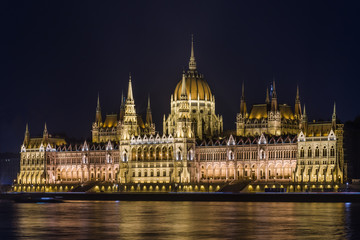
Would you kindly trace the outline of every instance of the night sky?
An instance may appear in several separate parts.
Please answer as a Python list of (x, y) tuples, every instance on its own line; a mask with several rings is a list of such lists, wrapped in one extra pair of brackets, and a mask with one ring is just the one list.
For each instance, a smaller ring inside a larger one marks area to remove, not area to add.
[(126, 1), (1, 1), (0, 6), (0, 76), (1, 82), (0, 105), (0, 152), (19, 152), (27, 121), (32, 137), (41, 135), (46, 121), (50, 134), (63, 133), (76, 139), (91, 137), (91, 125), (94, 120), (97, 96), (99, 91), (103, 115), (119, 111), (121, 92), (126, 93), (129, 71), (132, 75), (136, 109), (138, 113), (146, 113), (147, 94), (151, 95), (152, 112), (157, 131), (162, 132), (162, 117), (170, 112), (170, 97), (188, 64), (191, 34), (194, 34), (195, 54), (198, 70), (203, 74), (216, 98), (216, 112), (224, 116), (224, 130), (235, 129), (236, 114), (240, 106), (241, 82), (245, 82), (245, 91), (248, 109), (253, 103), (264, 103), (265, 91), (275, 77), (279, 102), (293, 105), (297, 83), (300, 88), (301, 103), (306, 105), (309, 120), (330, 120), (334, 101), (336, 101), (338, 118), (343, 122), (354, 119), (359, 114), (360, 64), (360, 8), (355, 1), (249, 1), (245, 2), (225, 1)]

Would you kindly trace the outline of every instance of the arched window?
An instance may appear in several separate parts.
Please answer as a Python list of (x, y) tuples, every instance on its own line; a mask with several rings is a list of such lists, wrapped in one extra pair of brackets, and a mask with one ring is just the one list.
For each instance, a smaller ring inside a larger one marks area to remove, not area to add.
[(127, 162), (127, 154), (125, 152), (123, 155), (123, 162)]
[(335, 150), (333, 145), (330, 150), (330, 156), (333, 157), (335, 156)]
[(304, 151), (303, 146), (300, 151), (300, 158), (304, 158)]
[(315, 152), (315, 157), (319, 157), (319, 149), (320, 148), (316, 147)]
[(327, 155), (327, 150), (325, 146), (324, 145), (323, 153), (323, 157), (326, 157)]
[(311, 147), (309, 147), (308, 152), (308, 157), (312, 157), (312, 152)]

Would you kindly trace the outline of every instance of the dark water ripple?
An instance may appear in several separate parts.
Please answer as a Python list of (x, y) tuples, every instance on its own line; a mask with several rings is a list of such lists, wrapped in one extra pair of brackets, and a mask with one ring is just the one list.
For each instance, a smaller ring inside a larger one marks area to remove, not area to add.
[(347, 203), (241, 203), (193, 202), (90, 202), (74, 201), (54, 204), (36, 204), (0, 202), (0, 239), (38, 239), (42, 240), (59, 239), (159, 239), (313, 239), (360, 239), (360, 205)]

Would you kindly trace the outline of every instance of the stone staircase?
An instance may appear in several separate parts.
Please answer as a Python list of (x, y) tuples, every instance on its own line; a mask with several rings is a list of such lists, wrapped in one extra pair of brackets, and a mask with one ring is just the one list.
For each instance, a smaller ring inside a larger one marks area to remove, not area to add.
[(95, 186), (97, 182), (93, 181), (88, 181), (90, 182), (86, 182), (82, 184), (80, 184), (75, 187), (71, 190), (69, 191), (72, 192), (86, 192), (90, 190)]
[(251, 182), (250, 180), (246, 180), (236, 181), (234, 180), (225, 185), (216, 192), (231, 192), (235, 193), (236, 192), (240, 192), (250, 184)]

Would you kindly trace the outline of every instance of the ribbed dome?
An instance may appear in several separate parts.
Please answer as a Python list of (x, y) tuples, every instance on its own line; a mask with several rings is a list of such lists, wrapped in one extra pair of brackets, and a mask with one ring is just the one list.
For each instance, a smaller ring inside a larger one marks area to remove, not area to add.
[[(207, 82), (203, 79), (202, 75), (195, 73), (191, 71), (186, 74), (186, 90), (188, 99), (190, 99), (190, 92), (191, 94), (191, 99), (193, 100), (197, 100), (199, 93), (199, 99), (201, 100), (205, 100), (205, 95), (207, 100), (211, 100), (212, 96), (210, 88)], [(180, 80), (176, 87), (174, 92), (174, 96), (176, 99), (180, 99), (181, 95), (181, 90), (182, 80)]]

